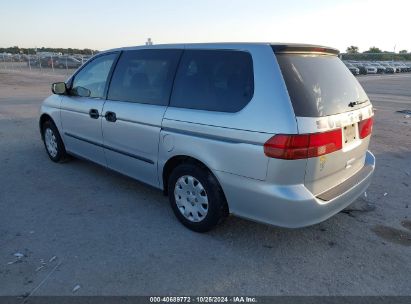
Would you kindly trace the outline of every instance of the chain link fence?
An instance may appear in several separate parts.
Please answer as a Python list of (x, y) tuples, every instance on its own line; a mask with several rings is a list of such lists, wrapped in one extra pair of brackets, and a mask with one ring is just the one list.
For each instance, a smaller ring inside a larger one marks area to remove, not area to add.
[(92, 57), (92, 55), (77, 55), (41, 54), (20, 54), (0, 53), (0, 71), (28, 71), (36, 73), (54, 74), (67, 75), (71, 75), (74, 71), (80, 67)]
[[(54, 74), (65, 75), (70, 75), (90, 59), (93, 55), (75, 54), (61, 54), (46, 52), (40, 52), (33, 54), (22, 54), (0, 53), (0, 71), (28, 71), (36, 73)], [(411, 53), (401, 54), (384, 52), (382, 53), (362, 53), (350, 54), (346, 53), (340, 54), (340, 58), (345, 61), (363, 62), (368, 61), (382, 62), (384, 61), (394, 63), (394, 65), (404, 64), (409, 67), (409, 71), (411, 71)]]

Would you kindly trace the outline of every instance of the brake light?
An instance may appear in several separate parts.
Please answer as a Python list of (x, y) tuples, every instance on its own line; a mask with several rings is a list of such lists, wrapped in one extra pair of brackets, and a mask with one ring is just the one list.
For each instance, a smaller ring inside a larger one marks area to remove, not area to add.
[(372, 117), (359, 122), (359, 135), (361, 139), (362, 139), (368, 136), (372, 133), (373, 121)]
[(269, 139), (264, 145), (264, 152), (266, 156), (273, 158), (285, 159), (289, 160), (316, 157), (334, 152), (342, 149), (342, 132), (340, 128), (329, 132), (305, 134), (291, 135), (278, 134)]

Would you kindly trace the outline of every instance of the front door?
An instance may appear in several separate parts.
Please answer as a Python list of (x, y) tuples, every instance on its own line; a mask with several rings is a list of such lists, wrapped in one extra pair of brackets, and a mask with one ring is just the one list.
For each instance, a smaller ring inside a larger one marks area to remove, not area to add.
[(66, 149), (69, 153), (88, 159), (100, 164), (106, 165), (104, 153), (101, 126), (103, 105), (104, 105), (107, 88), (107, 80), (113, 64), (119, 53), (111, 53), (99, 56), (89, 62), (70, 80), (68, 94), (63, 97), (61, 107), (61, 116), (63, 133)]

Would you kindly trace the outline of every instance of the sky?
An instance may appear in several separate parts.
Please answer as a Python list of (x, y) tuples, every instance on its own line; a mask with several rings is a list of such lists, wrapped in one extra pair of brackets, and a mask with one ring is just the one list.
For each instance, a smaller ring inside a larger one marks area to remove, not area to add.
[(29, 0), (22, 1), (0, 0), (0, 47), (18, 46), (28, 48), (42, 47), (87, 48), (102, 50), (126, 46), (141, 45), (150, 37), (155, 44), (166, 43), (213, 42), (285, 42), (318, 44), (338, 48), (341, 52), (351, 45), (358, 46), (362, 52), (373, 46), (389, 51), (406, 49), (411, 52), (411, 22), (410, 24), (411, 0), (310, 0), (190, 0), (110, 0), (75, 0), (67, 1), (43, 0), (39, 1)]

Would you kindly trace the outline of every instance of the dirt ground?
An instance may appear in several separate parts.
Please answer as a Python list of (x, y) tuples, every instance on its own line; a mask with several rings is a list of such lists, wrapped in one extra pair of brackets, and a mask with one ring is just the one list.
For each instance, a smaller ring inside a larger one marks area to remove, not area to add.
[(0, 71), (0, 295), (22, 296), (43, 295), (248, 295), (411, 295), (411, 118), (395, 111), (407, 109), (411, 111), (411, 74), (358, 77), (375, 106), (375, 125), (370, 148), (378, 160), (375, 176), (366, 196), (358, 200), (350, 208), (320, 224), (301, 229), (291, 230), (263, 225), (232, 217), (212, 232), (205, 234), (192, 233), (177, 222), (163, 193), (147, 186), (88, 162), (76, 160), (63, 164), (52, 163), (47, 156), (40, 138), (38, 127), (38, 110), (42, 99), (50, 94), (51, 82), (64, 80), (64, 76), (49, 76), (37, 73)]

